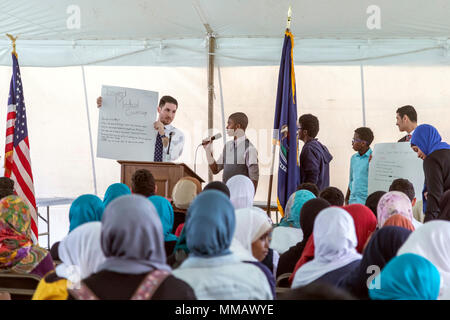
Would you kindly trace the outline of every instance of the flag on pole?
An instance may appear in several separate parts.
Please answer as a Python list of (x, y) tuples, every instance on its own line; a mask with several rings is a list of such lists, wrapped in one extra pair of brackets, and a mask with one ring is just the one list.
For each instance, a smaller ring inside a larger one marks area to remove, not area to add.
[(297, 118), (297, 108), (295, 78), (293, 56), (294, 39), (292, 33), (286, 29), (279, 72), (279, 76), (277, 94), (274, 127), (274, 142), (280, 146), (279, 157), (277, 199), (278, 209), (283, 217), (285, 206), (291, 194), (295, 192), (300, 182), (300, 172), (298, 158)]
[(31, 167), (30, 151), (27, 126), (27, 122), (22, 83), (17, 57), (14, 52), (12, 55), (13, 65), (8, 104), (5, 149), (5, 172), (4, 176), (11, 178), (15, 182), (14, 187), (16, 194), (24, 200), (28, 204), (31, 214), (31, 226), (33, 241), (37, 244), (38, 234), (38, 222), (32, 172)]

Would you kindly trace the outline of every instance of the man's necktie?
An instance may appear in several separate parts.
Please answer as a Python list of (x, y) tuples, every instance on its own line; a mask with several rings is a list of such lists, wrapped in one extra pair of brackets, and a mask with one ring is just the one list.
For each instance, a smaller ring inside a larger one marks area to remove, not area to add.
[(411, 136), (409, 133), (406, 137), (406, 141), (409, 142), (411, 140)]
[(154, 162), (162, 162), (163, 146), (161, 135), (158, 133), (156, 138), (154, 156)]

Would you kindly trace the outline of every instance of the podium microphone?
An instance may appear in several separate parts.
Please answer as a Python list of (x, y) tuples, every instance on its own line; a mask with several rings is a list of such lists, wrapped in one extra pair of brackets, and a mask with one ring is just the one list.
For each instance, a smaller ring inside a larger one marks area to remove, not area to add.
[(216, 135), (209, 137), (203, 140), (201, 144), (199, 145), (206, 145), (213, 141), (214, 140), (219, 139), (223, 136), (222, 135), (221, 133), (217, 133)]
[(173, 130), (172, 132), (169, 133), (169, 141), (167, 153), (168, 155), (170, 151), (170, 149), (172, 137), (174, 134)]

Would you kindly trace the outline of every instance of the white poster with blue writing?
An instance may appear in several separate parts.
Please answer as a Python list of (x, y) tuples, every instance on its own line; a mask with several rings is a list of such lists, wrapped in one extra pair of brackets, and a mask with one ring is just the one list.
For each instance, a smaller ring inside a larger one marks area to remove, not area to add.
[(99, 110), (97, 157), (119, 160), (140, 161), (153, 161), (156, 132), (153, 125), (157, 118), (158, 92), (128, 88), (109, 86), (102, 86), (102, 105)]

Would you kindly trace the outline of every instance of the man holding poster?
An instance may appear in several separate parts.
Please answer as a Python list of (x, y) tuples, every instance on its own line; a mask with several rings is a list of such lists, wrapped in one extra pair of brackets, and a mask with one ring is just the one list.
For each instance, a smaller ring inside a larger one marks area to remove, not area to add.
[[(168, 162), (173, 161), (179, 158), (183, 150), (184, 142), (184, 134), (178, 129), (171, 125), (171, 124), (175, 117), (178, 106), (178, 103), (176, 99), (170, 96), (163, 96), (160, 100), (157, 108), (158, 118), (153, 124), (153, 128), (157, 131), (154, 146), (154, 157), (152, 160), (156, 162)], [(97, 105), (100, 109), (102, 105), (102, 97), (97, 97)]]

